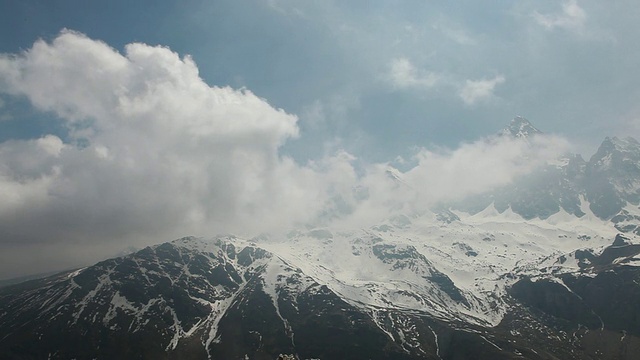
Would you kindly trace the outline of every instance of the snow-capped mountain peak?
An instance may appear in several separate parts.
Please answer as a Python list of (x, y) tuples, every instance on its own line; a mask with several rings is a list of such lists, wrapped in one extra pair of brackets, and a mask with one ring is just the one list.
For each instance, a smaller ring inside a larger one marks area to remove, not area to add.
[(637, 162), (640, 161), (640, 143), (632, 137), (621, 138), (615, 137), (606, 137), (600, 146), (597, 152), (592, 156), (591, 161), (593, 163), (602, 170), (623, 166), (623, 163)]
[(542, 132), (536, 128), (525, 118), (521, 116), (516, 116), (511, 121), (509, 125), (499, 133), (503, 136), (509, 136), (517, 138), (527, 138), (537, 134), (541, 134)]
[(632, 137), (627, 137), (621, 138), (615, 137), (606, 137), (602, 144), (609, 144), (615, 149), (619, 151), (625, 152), (634, 151), (640, 148), (640, 144), (637, 140)]

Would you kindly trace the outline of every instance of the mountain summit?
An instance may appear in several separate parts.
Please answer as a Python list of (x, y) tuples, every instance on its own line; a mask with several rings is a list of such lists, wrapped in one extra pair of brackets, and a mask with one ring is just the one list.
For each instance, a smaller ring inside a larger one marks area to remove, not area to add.
[(511, 120), (510, 124), (500, 132), (500, 135), (505, 136), (509, 136), (517, 138), (527, 138), (537, 134), (541, 134), (542, 132), (536, 128), (525, 118), (521, 116), (517, 116)]
[[(585, 173), (587, 197), (595, 214), (602, 218), (613, 218), (617, 221), (621, 219), (620, 215), (628, 218), (630, 209), (635, 212), (640, 201), (640, 142), (630, 137), (622, 139), (615, 137), (611, 138), (607, 137), (603, 142), (596, 153), (590, 159)], [(635, 227), (619, 225), (620, 229), (635, 229)], [(624, 209), (627, 205), (631, 205), (629, 209)]]
[(609, 170), (617, 168), (625, 168), (629, 169), (637, 167), (635, 165), (640, 159), (640, 143), (635, 139), (631, 137), (622, 138), (612, 137), (606, 137), (596, 153), (592, 157), (590, 161), (603, 170)]

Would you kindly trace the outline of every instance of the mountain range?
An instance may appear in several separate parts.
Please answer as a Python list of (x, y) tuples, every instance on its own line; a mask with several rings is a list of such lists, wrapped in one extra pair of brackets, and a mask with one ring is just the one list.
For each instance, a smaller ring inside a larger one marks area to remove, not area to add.
[[(185, 237), (83, 268), (0, 288), (0, 359), (469, 359), (635, 359), (640, 352), (640, 246), (635, 241), (640, 232), (640, 144), (632, 138), (606, 138), (588, 162), (574, 153), (562, 156), (500, 188), (453, 203), (441, 204), (429, 211), (396, 214), (369, 228), (309, 227), (292, 231), (288, 235), (245, 238), (228, 235), (207, 238)], [(500, 135), (528, 142), (542, 133), (527, 120), (517, 116)], [(392, 172), (395, 179), (402, 182), (402, 173)]]

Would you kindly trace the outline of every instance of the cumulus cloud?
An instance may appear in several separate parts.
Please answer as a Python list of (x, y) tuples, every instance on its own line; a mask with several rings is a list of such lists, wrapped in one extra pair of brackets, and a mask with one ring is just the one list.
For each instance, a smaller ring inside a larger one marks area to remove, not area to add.
[[(287, 139), (298, 135), (297, 118), (273, 107), (249, 91), (207, 86), (198, 75), (198, 68), (189, 57), (181, 58), (167, 48), (136, 44), (127, 44), (123, 55), (103, 43), (71, 31), (64, 31), (50, 43), (40, 40), (30, 49), (18, 55), (1, 55), (0, 60), (0, 89), (11, 95), (25, 95), (37, 109), (56, 114), (70, 130), (66, 142), (52, 135), (30, 141), (8, 141), (0, 144), (0, 230), (3, 242), (19, 241), (22, 245), (57, 241), (70, 255), (83, 256), (86, 247), (109, 242), (115, 248), (131, 241), (143, 243), (162, 240), (188, 233), (212, 233), (225, 232), (248, 233), (289, 226), (314, 216), (331, 190), (324, 176), (350, 176), (344, 172), (331, 171), (332, 166), (340, 167), (340, 159), (323, 164), (323, 175), (319, 176), (314, 167), (302, 167), (278, 153), (278, 149)], [(3, 252), (1, 262), (9, 264), (10, 252)]]
[(494, 90), (496, 86), (505, 82), (505, 77), (502, 75), (498, 75), (491, 79), (473, 80), (467, 80), (461, 89), (459, 95), (466, 105), (473, 105), (480, 101), (491, 99), (494, 95)]
[(441, 76), (436, 73), (427, 71), (423, 71), (416, 68), (409, 59), (402, 57), (391, 60), (389, 78), (392, 84), (397, 88), (403, 89), (406, 88), (432, 88), (441, 80)]
[(453, 96), (457, 95), (466, 105), (473, 105), (479, 102), (488, 100), (494, 97), (494, 91), (497, 86), (505, 82), (505, 77), (497, 74), (494, 78), (488, 79), (472, 80), (468, 79), (463, 82), (459, 79), (448, 77), (438, 73), (429, 71), (425, 71), (416, 67), (409, 59), (402, 57), (391, 60), (390, 70), (388, 74), (388, 80), (394, 88), (405, 90), (409, 89), (416, 90), (425, 90), (437, 88), (443, 90), (453, 92)]
[(497, 137), (464, 144), (453, 150), (447, 149), (441, 149), (437, 151), (421, 150), (416, 156), (418, 165), (406, 173), (404, 179), (415, 187), (423, 189), (420, 192), (425, 201), (431, 204), (444, 201), (459, 200), (471, 195), (475, 195), (496, 187), (508, 184), (517, 177), (528, 173), (569, 149), (569, 144), (562, 138), (547, 135), (534, 137), (528, 141), (509, 137)]
[[(533, 146), (507, 139), (484, 140), (452, 150), (420, 151), (415, 157), (416, 165), (404, 174), (390, 168), (388, 164), (358, 164), (358, 159), (344, 151), (300, 165), (279, 151), (286, 140), (300, 136), (296, 117), (272, 106), (249, 91), (207, 85), (199, 76), (197, 66), (189, 56), (181, 57), (165, 47), (129, 43), (121, 53), (101, 42), (71, 31), (64, 31), (50, 43), (39, 40), (31, 48), (17, 55), (0, 55), (0, 90), (12, 96), (24, 96), (39, 110), (55, 114), (69, 130), (64, 139), (51, 135), (29, 140), (11, 140), (0, 143), (0, 276), (7, 277), (96, 261), (129, 245), (142, 246), (189, 234), (208, 236), (228, 232), (247, 236), (290, 229), (297, 226), (333, 222), (367, 225), (396, 211), (426, 207), (438, 201), (491, 189), (530, 169), (562, 147), (557, 141), (541, 141)], [(424, 81), (408, 61), (398, 60), (396, 76), (407, 84)]]
[(494, 97), (494, 91), (497, 85), (504, 83), (506, 79), (503, 75), (498, 75), (490, 79), (472, 80), (468, 79), (463, 82), (459, 79), (434, 72), (423, 70), (415, 67), (413, 63), (407, 58), (401, 57), (393, 59), (390, 65), (390, 70), (387, 77), (392, 86), (397, 89), (405, 89), (424, 90), (436, 88), (447, 91), (451, 91), (464, 101), (465, 105), (473, 105), (479, 102), (489, 100)]
[(578, 4), (577, 0), (567, 0), (562, 5), (562, 12), (558, 14), (542, 14), (537, 11), (533, 13), (533, 17), (536, 21), (539, 24), (547, 29), (552, 30), (556, 28), (561, 28), (567, 30), (581, 32), (587, 19), (587, 14)]

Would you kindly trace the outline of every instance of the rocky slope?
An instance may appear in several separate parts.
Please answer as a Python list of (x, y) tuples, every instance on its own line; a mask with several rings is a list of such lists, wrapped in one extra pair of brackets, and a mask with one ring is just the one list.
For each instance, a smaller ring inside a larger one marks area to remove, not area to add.
[[(399, 240), (408, 230), (391, 227), (383, 231), (372, 229), (357, 234), (318, 237), (317, 230), (286, 241), (261, 239), (261, 243), (230, 237), (211, 239), (184, 238), (69, 273), (0, 289), (0, 359), (86, 358), (199, 359), (274, 359), (280, 354), (291, 354), (298, 358), (389, 359), (508, 359), (513, 358), (546, 359), (632, 358), (640, 348), (640, 318), (636, 304), (640, 301), (639, 247), (620, 237), (611, 245), (598, 249), (582, 250), (514, 266), (511, 273), (477, 264), (467, 271), (486, 276), (465, 284), (436, 269), (438, 265), (454, 276), (461, 277), (442, 261), (447, 256), (426, 245), (416, 249), (412, 240)], [(474, 250), (449, 239), (450, 247), (464, 253), (470, 265), (488, 249), (479, 247)], [(493, 233), (494, 239), (485, 242), (500, 242), (500, 234)], [(348, 254), (340, 253), (346, 248), (352, 249)]]

